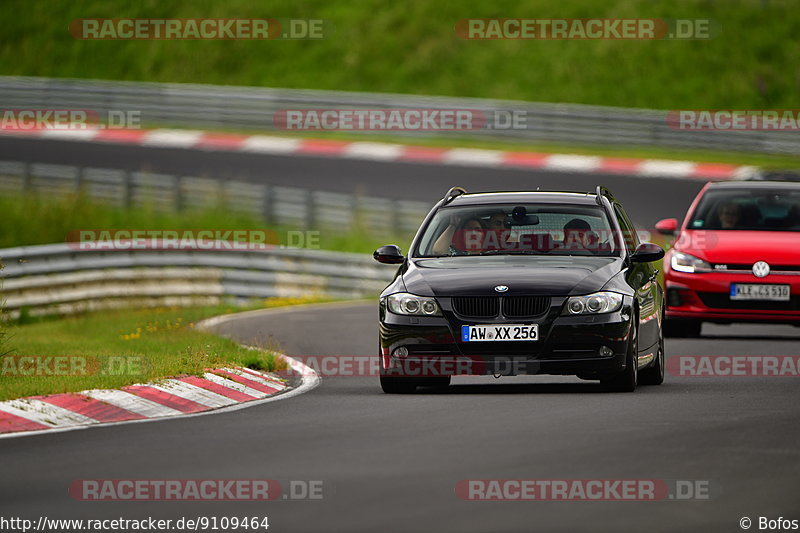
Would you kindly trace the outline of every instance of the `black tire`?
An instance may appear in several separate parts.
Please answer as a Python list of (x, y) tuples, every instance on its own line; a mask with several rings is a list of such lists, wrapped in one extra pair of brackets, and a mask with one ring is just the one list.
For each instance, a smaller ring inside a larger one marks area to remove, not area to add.
[(439, 376), (435, 377), (423, 378), (418, 381), (418, 386), (424, 387), (445, 388), (449, 386), (451, 382), (451, 376)]
[(691, 320), (676, 320), (665, 320), (662, 326), (663, 334), (668, 337), (677, 338), (696, 338), (701, 336), (702, 322)]
[(655, 361), (651, 366), (643, 370), (639, 374), (639, 383), (642, 385), (660, 385), (663, 383), (665, 375), (665, 358), (663, 330), (660, 335)]
[(380, 381), (381, 387), (384, 393), (391, 394), (409, 394), (415, 392), (417, 385), (417, 381), (416, 379), (401, 377), (391, 377), (381, 376)]
[[(632, 326), (632, 336), (629, 342), (626, 358), (626, 365), (624, 370), (616, 375), (606, 378), (601, 378), (601, 383), (608, 392), (633, 392), (636, 388), (638, 380), (638, 335), (637, 326)], [(634, 316), (634, 325), (638, 322)]]

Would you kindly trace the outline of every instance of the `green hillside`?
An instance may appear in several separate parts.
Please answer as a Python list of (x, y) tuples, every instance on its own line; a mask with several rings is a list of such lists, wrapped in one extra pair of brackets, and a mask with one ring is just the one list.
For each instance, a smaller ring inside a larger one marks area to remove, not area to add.
[[(279, 0), (273, 1), (228, 0), (224, 2), (200, 0), (110, 2), (99, 0), (78, 3), (34, 0), (4, 0), (0, 28), (0, 74), (161, 81), (469, 96), (657, 108), (796, 108), (800, 82), (800, 20), (797, 2), (771, 0), (656, 2), (652, 0), (476, 1)], [(67, 28), (74, 18), (218, 18), (225, 17), (326, 19), (336, 30), (323, 40), (229, 41), (87, 41), (73, 39)], [(534, 18), (711, 18), (721, 31), (715, 39), (690, 41), (662, 40), (544, 41), (520, 40), (467, 41), (459, 38), (453, 28), (460, 19), (477, 17)]]

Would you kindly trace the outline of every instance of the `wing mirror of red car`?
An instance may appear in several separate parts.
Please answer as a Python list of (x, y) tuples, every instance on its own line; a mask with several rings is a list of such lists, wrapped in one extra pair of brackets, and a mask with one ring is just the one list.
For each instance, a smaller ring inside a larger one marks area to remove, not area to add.
[(386, 245), (377, 249), (373, 254), (373, 258), (380, 263), (391, 264), (397, 264), (402, 263), (405, 259), (401, 252), (400, 248), (396, 245)]
[(678, 228), (678, 222), (676, 218), (666, 218), (668, 219), (663, 219), (656, 223), (655, 228), (658, 232), (662, 234), (671, 236), (675, 234)]
[(658, 245), (651, 243), (641, 243), (636, 250), (631, 256), (631, 262), (642, 263), (658, 261), (664, 257), (665, 253), (664, 249)]

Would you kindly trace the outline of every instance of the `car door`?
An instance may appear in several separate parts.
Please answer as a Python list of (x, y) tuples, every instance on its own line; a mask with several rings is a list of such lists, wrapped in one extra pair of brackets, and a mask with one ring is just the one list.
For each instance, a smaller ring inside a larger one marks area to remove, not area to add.
[[(640, 352), (648, 351), (659, 339), (659, 289), (657, 281), (657, 271), (651, 263), (630, 263), (627, 278), (629, 285), (635, 290), (639, 308), (639, 348)], [(614, 210), (624, 235), (624, 242), (629, 256), (634, 253), (639, 244), (637, 232), (621, 205), (615, 203)]]

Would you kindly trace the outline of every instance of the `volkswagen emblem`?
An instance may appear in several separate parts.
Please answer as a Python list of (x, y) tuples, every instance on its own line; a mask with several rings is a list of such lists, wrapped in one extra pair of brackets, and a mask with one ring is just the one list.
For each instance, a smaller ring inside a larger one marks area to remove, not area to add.
[(764, 261), (758, 261), (753, 265), (752, 270), (753, 273), (756, 277), (761, 278), (766, 277), (770, 272), (770, 267), (768, 263)]
[(495, 286), (494, 289), (496, 292), (503, 293), (508, 291), (509, 287), (505, 285), (497, 285), (499, 286)]

